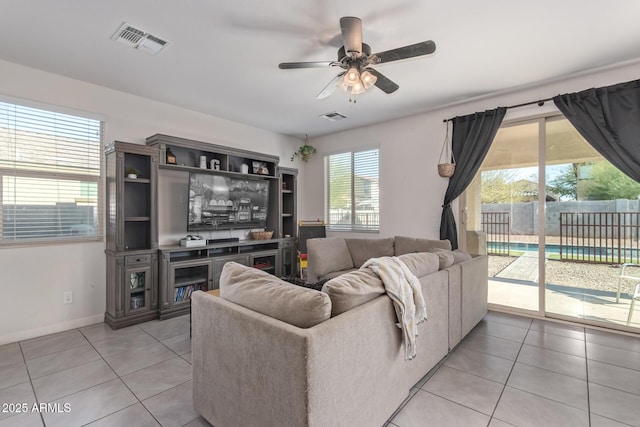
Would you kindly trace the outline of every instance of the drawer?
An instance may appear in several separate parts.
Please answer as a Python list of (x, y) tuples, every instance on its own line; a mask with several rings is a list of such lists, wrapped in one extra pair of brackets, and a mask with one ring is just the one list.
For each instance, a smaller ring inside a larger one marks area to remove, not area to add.
[(145, 264), (149, 264), (151, 261), (151, 255), (149, 254), (143, 254), (145, 255), (127, 256), (125, 258), (125, 266), (131, 266)]

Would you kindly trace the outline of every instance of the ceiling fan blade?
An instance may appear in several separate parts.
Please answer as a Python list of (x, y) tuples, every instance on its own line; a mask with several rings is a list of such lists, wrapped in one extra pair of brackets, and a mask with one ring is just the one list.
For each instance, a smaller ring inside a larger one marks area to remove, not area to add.
[(346, 72), (341, 72), (330, 81), (322, 90), (316, 97), (318, 99), (323, 99), (331, 95), (335, 90), (339, 81), (343, 77)]
[(340, 65), (340, 62), (330, 61), (318, 61), (314, 62), (296, 62), (280, 63), (279, 66), (280, 69), (289, 69), (310, 68), (322, 68), (331, 66)]
[(394, 82), (389, 79), (376, 70), (372, 68), (367, 68), (365, 69), (374, 75), (377, 79), (374, 85), (384, 92), (388, 94), (392, 93), (399, 89), (399, 86)]
[(340, 24), (343, 42), (346, 53), (356, 53), (358, 57), (362, 52), (362, 21), (356, 17), (342, 17), (340, 20)]
[(378, 59), (373, 63), (385, 63), (430, 54), (436, 51), (436, 44), (431, 40), (386, 51), (374, 54)]

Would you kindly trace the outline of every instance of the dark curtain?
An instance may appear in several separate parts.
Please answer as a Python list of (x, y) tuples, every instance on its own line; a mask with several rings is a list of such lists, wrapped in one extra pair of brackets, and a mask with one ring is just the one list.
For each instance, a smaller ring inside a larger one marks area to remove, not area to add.
[(618, 168), (632, 178), (640, 182), (640, 79), (607, 87), (594, 88), (576, 93), (559, 95), (553, 98), (554, 103), (576, 129), (601, 155)]
[(467, 187), (475, 176), (483, 161), (500, 126), (507, 110), (504, 106), (497, 109), (454, 118), (453, 123), (452, 150), (456, 162), (455, 174), (450, 178), (449, 183), (444, 199), (440, 229), (440, 238), (451, 240), (452, 249), (458, 249), (457, 228), (451, 204)]

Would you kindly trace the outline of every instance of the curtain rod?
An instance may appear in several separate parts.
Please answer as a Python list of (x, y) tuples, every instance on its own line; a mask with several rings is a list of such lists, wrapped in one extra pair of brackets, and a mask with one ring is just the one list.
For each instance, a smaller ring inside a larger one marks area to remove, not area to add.
[[(553, 100), (553, 98), (545, 98), (547, 99), (542, 99), (540, 100), (523, 103), (505, 107), (508, 109), (516, 108), (530, 105), (537, 104), (538, 106), (542, 106), (547, 102)], [(453, 118), (448, 118), (450, 119), (444, 119), (443, 122), (448, 122), (453, 120)]]

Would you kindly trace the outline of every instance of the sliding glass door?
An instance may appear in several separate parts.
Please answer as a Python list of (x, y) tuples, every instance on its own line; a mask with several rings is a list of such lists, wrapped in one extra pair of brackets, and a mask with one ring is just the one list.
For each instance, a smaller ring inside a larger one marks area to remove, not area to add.
[(479, 173), (478, 187), (481, 197), (480, 225), (487, 239), (487, 250), (496, 256), (491, 258), (490, 273), (489, 302), (527, 311), (539, 311), (539, 239), (537, 215), (538, 209), (539, 139), (540, 123), (536, 121), (509, 126), (504, 126), (499, 130)]
[[(640, 184), (627, 177), (599, 155), (579, 134), (562, 115), (521, 122), (503, 124), (476, 178), (465, 194), (466, 239), (467, 249), (476, 253), (486, 237), (486, 249), (489, 256), (489, 304), (494, 307), (625, 329), (637, 329), (640, 325), (640, 303), (636, 313), (631, 312), (631, 299), (636, 285), (640, 280), (626, 277), (640, 276), (639, 260)], [(483, 238), (472, 240), (474, 233)]]

